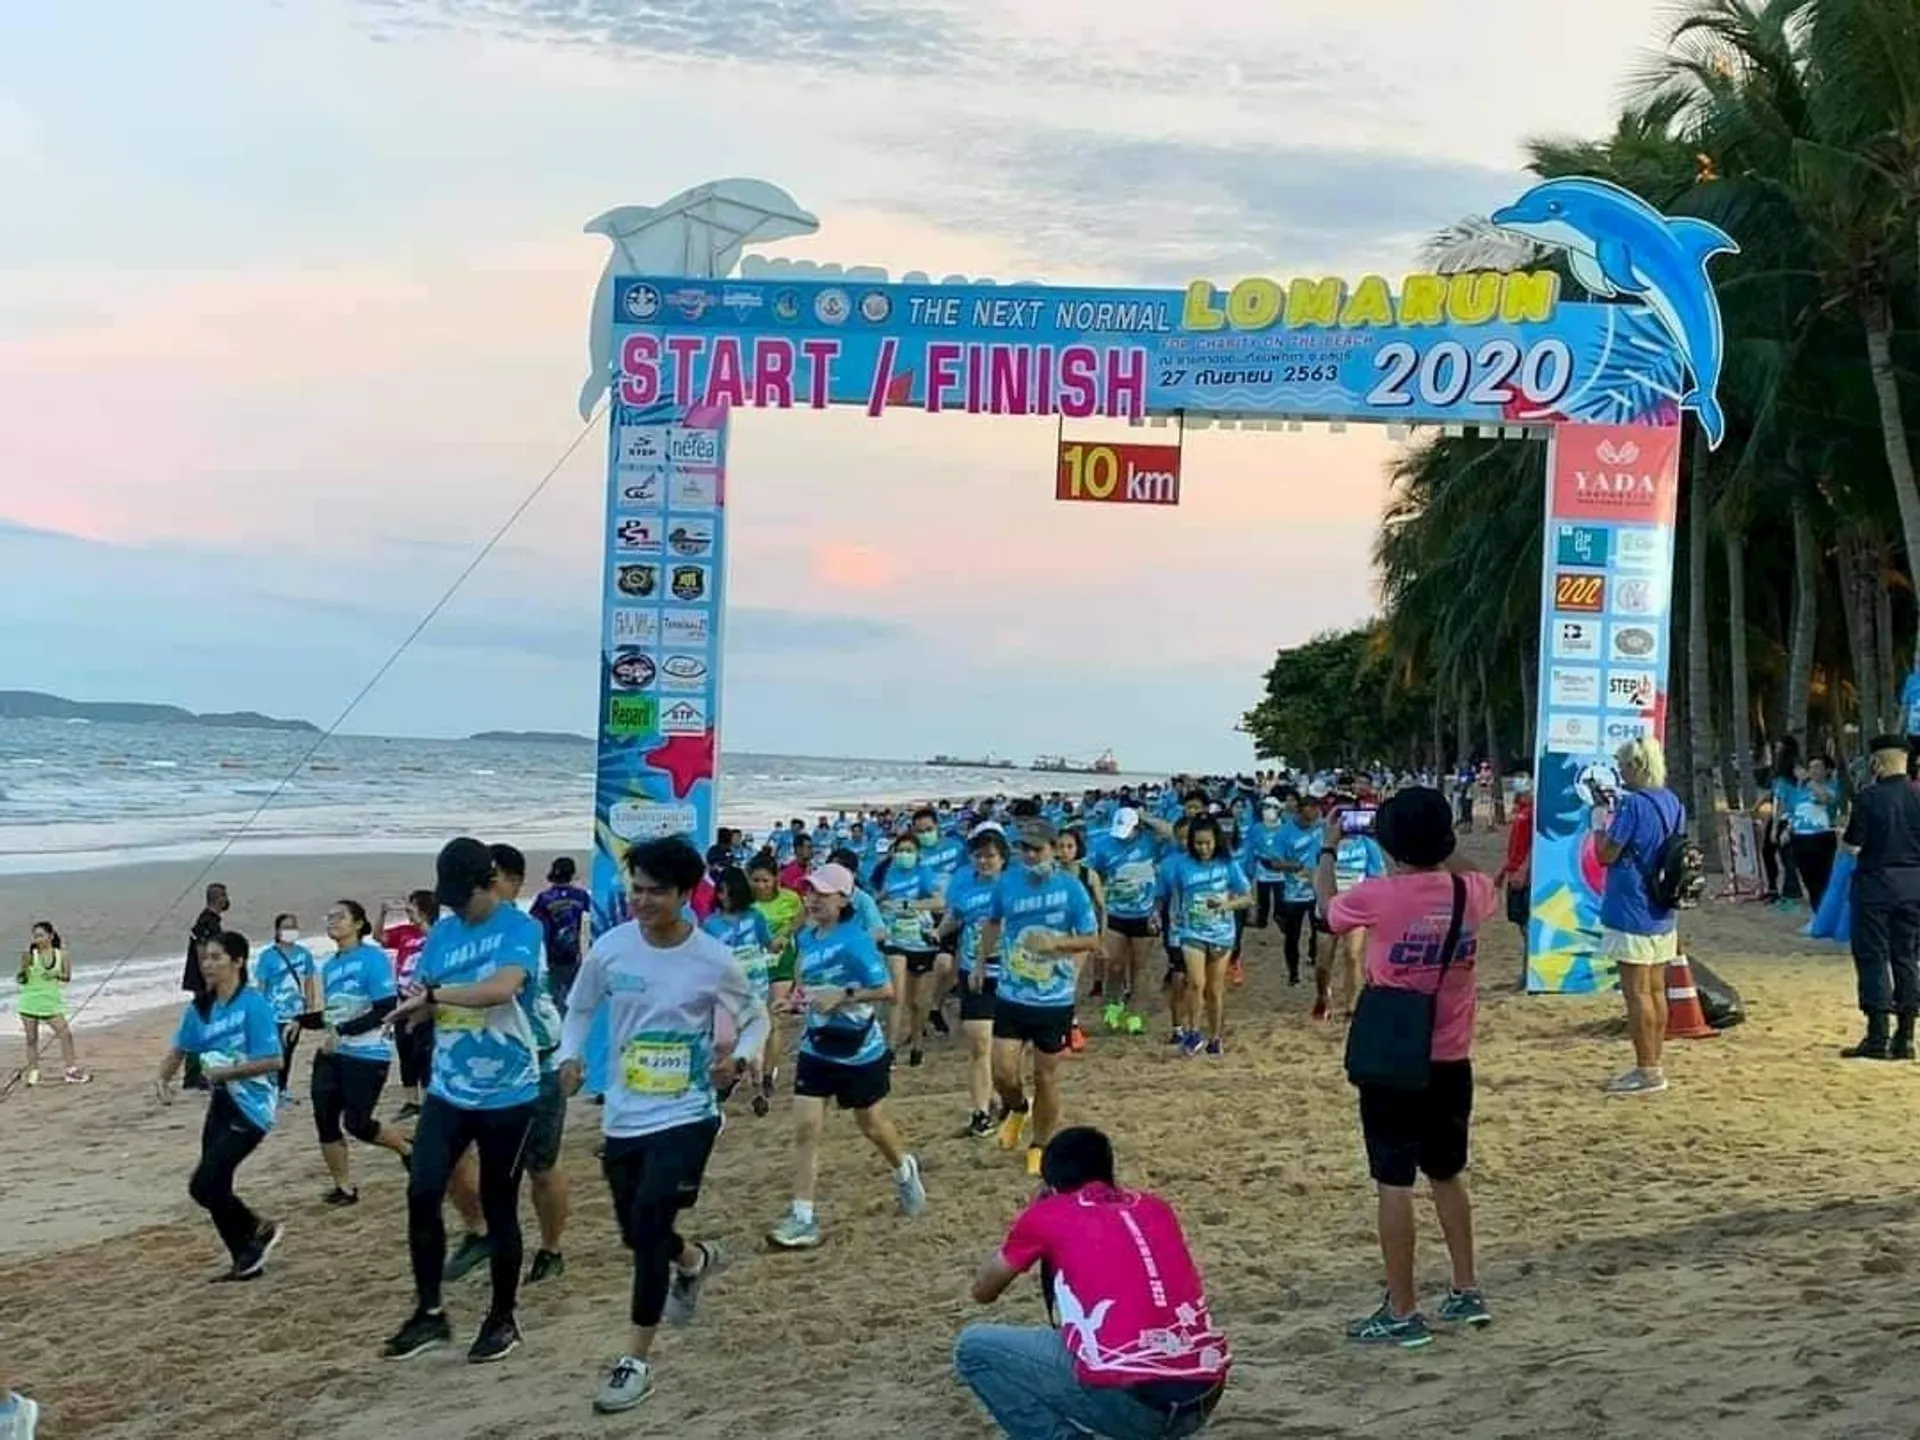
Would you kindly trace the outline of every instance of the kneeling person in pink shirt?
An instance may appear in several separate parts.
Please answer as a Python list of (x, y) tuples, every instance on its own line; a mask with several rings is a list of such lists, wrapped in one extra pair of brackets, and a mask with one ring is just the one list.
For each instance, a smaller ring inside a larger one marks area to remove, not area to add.
[(957, 1339), (954, 1369), (1011, 1440), (1049, 1440), (1084, 1432), (1117, 1440), (1176, 1440), (1203, 1428), (1223, 1393), (1231, 1360), (1227, 1342), (1212, 1322), (1199, 1274), (1174, 1210), (1156, 1195), (1117, 1187), (1111, 1142), (1096, 1128), (1074, 1127), (1056, 1133), (1041, 1156), (1041, 1194), (1016, 1219), (1002, 1247), (979, 1271), (972, 1288), (975, 1301), (991, 1304), (1022, 1274), (1039, 1264), (1050, 1327), (969, 1324)]

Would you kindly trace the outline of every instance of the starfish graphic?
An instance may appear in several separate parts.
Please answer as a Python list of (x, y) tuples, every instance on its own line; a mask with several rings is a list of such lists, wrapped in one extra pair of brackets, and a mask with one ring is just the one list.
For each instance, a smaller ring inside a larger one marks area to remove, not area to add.
[(710, 728), (699, 735), (677, 735), (667, 740), (660, 746), (646, 753), (645, 758), (649, 766), (671, 776), (674, 799), (684, 799), (698, 781), (710, 779), (714, 773), (715, 731)]

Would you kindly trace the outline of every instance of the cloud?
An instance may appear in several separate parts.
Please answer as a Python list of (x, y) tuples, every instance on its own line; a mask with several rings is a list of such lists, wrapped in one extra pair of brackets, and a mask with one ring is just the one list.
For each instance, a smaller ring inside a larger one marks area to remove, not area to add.
[(1521, 182), (1517, 172), (1380, 150), (1317, 149), (1283, 144), (1209, 144), (1072, 130), (1043, 130), (986, 122), (928, 144), (926, 154), (951, 157), (911, 196), (860, 200), (930, 221), (999, 232), (1037, 260), (1056, 255), (1144, 282), (1183, 284), (1209, 268), (1217, 277), (1266, 272), (1294, 265), (1326, 270), (1412, 268), (1418, 243), (1446, 220), (1484, 211), (1511, 197)]
[(390, 37), (410, 30), (471, 29), (515, 38), (619, 50), (636, 56), (679, 57), (701, 60), (765, 60), (837, 68), (886, 67), (934, 74), (956, 53), (972, 43), (967, 27), (943, 8), (887, 0), (707, 0), (493, 0), (362, 0), (363, 7), (379, 16), (375, 31)]
[(814, 584), (831, 589), (859, 591), (885, 590), (899, 575), (899, 566), (893, 559), (870, 547), (837, 541), (823, 541), (813, 547), (811, 559), (811, 579)]

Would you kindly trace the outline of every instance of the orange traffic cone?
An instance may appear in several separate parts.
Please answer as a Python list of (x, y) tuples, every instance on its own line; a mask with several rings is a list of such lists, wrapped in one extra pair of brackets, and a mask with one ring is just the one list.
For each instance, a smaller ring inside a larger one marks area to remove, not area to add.
[(1718, 1032), (1707, 1023), (1694, 983), (1687, 957), (1682, 953), (1666, 965), (1667, 996), (1669, 1003), (1669, 1018), (1666, 1039), (1692, 1039), (1717, 1037)]

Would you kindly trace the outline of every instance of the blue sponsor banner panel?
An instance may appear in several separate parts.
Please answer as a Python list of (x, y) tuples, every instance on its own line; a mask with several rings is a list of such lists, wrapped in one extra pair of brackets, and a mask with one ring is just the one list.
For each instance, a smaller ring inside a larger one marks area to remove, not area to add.
[(1540, 271), (1385, 277), (1240, 280), (1223, 290), (1200, 280), (1184, 291), (767, 279), (722, 281), (636, 276), (615, 280), (615, 385), (623, 403), (644, 408), (670, 393), (709, 407), (796, 409), (857, 405), (877, 417), (894, 408), (974, 414), (1133, 418), (1182, 413), (1417, 423), (1669, 423), (1686, 388), (1685, 360), (1652, 313), (1639, 307), (1564, 300), (1556, 273)]
[(1596, 851), (1620, 787), (1612, 756), (1624, 742), (1644, 736), (1664, 741), (1669, 663), (1671, 579), (1681, 430), (1677, 427), (1562, 426), (1556, 429), (1550, 452), (1543, 556), (1542, 639), (1539, 674), (1531, 917), (1528, 929), (1528, 990), (1579, 994), (1613, 987), (1618, 977), (1599, 955), (1599, 903), (1605, 875)]

